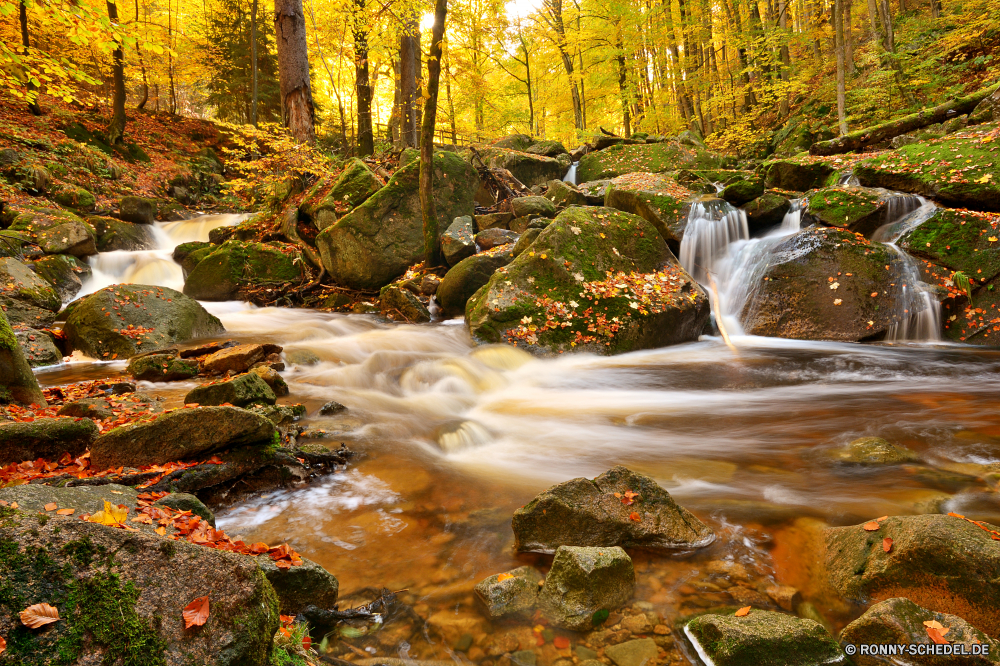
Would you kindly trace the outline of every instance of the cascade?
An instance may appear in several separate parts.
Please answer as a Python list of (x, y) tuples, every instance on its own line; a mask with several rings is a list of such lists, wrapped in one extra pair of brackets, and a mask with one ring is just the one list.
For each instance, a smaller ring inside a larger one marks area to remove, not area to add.
[(573, 185), (577, 185), (577, 169), (580, 161), (574, 161), (570, 166), (563, 180), (565, 182), (567, 182)]

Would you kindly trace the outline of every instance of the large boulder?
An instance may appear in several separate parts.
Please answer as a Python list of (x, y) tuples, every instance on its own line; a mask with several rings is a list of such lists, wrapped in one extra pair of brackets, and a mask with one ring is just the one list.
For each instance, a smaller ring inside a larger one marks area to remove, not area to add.
[(51, 285), (31, 270), (28, 266), (14, 258), (0, 258), (0, 307), (5, 313), (12, 324), (19, 324), (34, 328), (48, 327), (54, 320), (56, 312), (60, 309), (62, 301)]
[(519, 237), (518, 233), (510, 230), (498, 228), (491, 228), (480, 232), (474, 236), (477, 247), (487, 251), (507, 244), (516, 243)]
[(703, 330), (709, 315), (708, 297), (675, 261), (655, 227), (640, 217), (607, 208), (569, 207), (541, 232), (529, 248), (507, 266), (498, 270), (486, 285), (469, 300), (465, 316), (470, 331), (477, 340), (490, 343), (506, 342), (544, 353), (581, 349), (610, 354), (663, 346), (696, 339)]
[(903, 296), (902, 279), (899, 274), (902, 258), (885, 245), (871, 242), (856, 234), (838, 228), (810, 228), (797, 233), (769, 248), (766, 268), (742, 310), (741, 319), (747, 333), (772, 337), (848, 341), (857, 341), (880, 336), (896, 321), (897, 303)]
[(63, 357), (61, 352), (55, 345), (51, 337), (43, 332), (32, 329), (18, 329), (15, 334), (26, 359), (31, 367), (39, 367), (57, 364), (62, 362)]
[(484, 160), (489, 167), (495, 169), (506, 169), (520, 182), (527, 187), (544, 184), (550, 180), (563, 177), (570, 166), (570, 161), (568, 155), (561, 155), (557, 157), (551, 157), (495, 147), (485, 149), (482, 153)]
[(719, 193), (719, 197), (725, 200), (734, 206), (739, 207), (754, 200), (763, 195), (765, 188), (762, 180), (754, 178), (738, 180), (728, 185)]
[(632, 173), (614, 178), (608, 186), (605, 196), (605, 206), (641, 216), (653, 225), (669, 246), (678, 249), (686, 228), (692, 192), (668, 176), (650, 173)]
[(855, 187), (837, 187), (819, 189), (806, 197), (807, 210), (804, 221), (822, 226), (833, 226), (843, 228), (870, 237), (880, 226), (894, 221), (920, 206), (919, 199), (909, 195), (902, 195), (884, 190)]
[(381, 188), (383, 183), (367, 164), (360, 159), (352, 158), (348, 162), (325, 197), (315, 205), (303, 211), (311, 218), (316, 228), (322, 230), (336, 223), (338, 216), (345, 214), (360, 205)]
[(261, 376), (253, 372), (249, 372), (224, 381), (214, 382), (200, 386), (190, 391), (184, 398), (185, 404), (197, 404), (205, 406), (221, 405), (226, 403), (240, 407), (256, 403), (273, 405), (276, 401), (276, 396), (270, 387)]
[(83, 281), (91, 277), (92, 271), (89, 265), (70, 255), (48, 255), (37, 260), (31, 265), (34, 272), (52, 286), (63, 303), (69, 303), (82, 288)]
[(734, 614), (703, 614), (684, 625), (684, 635), (694, 643), (696, 652), (708, 658), (708, 662), (717, 666), (811, 666), (822, 664), (844, 662), (843, 654), (836, 640), (818, 622), (777, 612), (754, 609), (744, 616), (738, 617)]
[(553, 140), (540, 140), (527, 147), (524, 151), (530, 154), (546, 156), (547, 157), (557, 157), (564, 154), (570, 153), (561, 142)]
[(682, 145), (676, 141), (650, 144), (630, 145), (624, 143), (601, 150), (589, 153), (580, 159), (577, 171), (577, 181), (582, 183), (615, 177), (630, 173), (662, 173), (685, 168), (700, 169), (714, 169), (722, 166), (722, 160), (716, 155), (707, 151)]
[(478, 290), (486, 284), (498, 269), (510, 263), (514, 257), (512, 244), (509, 243), (463, 259), (450, 269), (438, 286), (435, 298), (447, 316), (460, 316), (464, 314), (467, 302)]
[(515, 217), (541, 217), (552, 218), (556, 216), (557, 211), (555, 205), (550, 199), (540, 196), (528, 196), (524, 197), (517, 197), (510, 200), (511, 210)]
[(0, 422), (0, 465), (44, 458), (55, 461), (67, 452), (75, 457), (83, 454), (97, 436), (99, 431), (93, 421), (87, 419), (59, 418), (40, 418), (30, 422)]
[(68, 341), (72, 348), (96, 359), (129, 358), (144, 351), (151, 351), (196, 338), (221, 334), (225, 330), (220, 321), (195, 300), (169, 288), (143, 285), (115, 285), (98, 291), (83, 298), (72, 307), (64, 328)]
[(273, 285), (278, 287), (302, 280), (303, 273), (301, 253), (296, 245), (280, 243), (263, 243), (228, 240), (201, 260), (187, 276), (184, 286), (184, 293), (194, 299), (210, 301), (223, 301), (236, 299), (243, 288)]
[[(954, 663), (985, 665), (1000, 663), (1000, 644), (958, 616), (926, 609), (905, 598), (892, 598), (872, 605), (863, 615), (846, 626), (840, 636), (842, 642), (858, 646), (875, 644), (906, 651), (897, 654), (906, 658), (906, 663), (921, 666), (943, 666)], [(873, 654), (863, 648), (851, 659), (858, 666), (880, 666), (886, 663), (885, 655)], [(949, 643), (950, 654), (920, 654), (919, 651), (929, 651), (934, 644), (929, 632), (933, 627)], [(943, 629), (928, 625), (939, 624)]]
[[(547, 183), (547, 188), (545, 197), (552, 201), (556, 206), (585, 205), (589, 204), (588, 198), (573, 184), (557, 179), (553, 179)], [(603, 205), (603, 200), (596, 205)]]
[(68, 254), (79, 258), (83, 258), (97, 254), (96, 235), (93, 229), (83, 221), (73, 221), (46, 229), (40, 232), (37, 237), (37, 242), (46, 254)]
[[(315, 239), (324, 265), (335, 282), (356, 289), (376, 290), (389, 283), (424, 258), (423, 224), (420, 209), (418, 184), (419, 162), (415, 161), (397, 170), (387, 185), (333, 225), (323, 230)], [(472, 215), (474, 207), (473, 197), (478, 187), (478, 175), (474, 168), (454, 153), (439, 150), (434, 157), (434, 196), (439, 234), (445, 230), (457, 216)]]
[(749, 231), (753, 234), (763, 231), (781, 224), (786, 214), (791, 208), (791, 201), (782, 195), (766, 190), (761, 196), (740, 207), (746, 215)]
[(178, 381), (195, 377), (199, 374), (199, 365), (196, 360), (179, 358), (173, 351), (164, 353), (147, 353), (134, 356), (130, 359), (126, 372), (135, 379), (143, 381), (158, 382)]
[(473, 218), (469, 216), (462, 216), (455, 219), (441, 237), (441, 243), (442, 255), (449, 266), (453, 266), (467, 257), (475, 254), (476, 250), (474, 235)]
[(281, 353), (281, 347), (274, 345), (249, 344), (226, 346), (212, 353), (200, 361), (202, 370), (208, 374), (241, 373), (246, 372), (257, 363), (267, 359), (270, 355)]
[(156, 218), (158, 200), (134, 196), (126, 196), (121, 199), (119, 205), (119, 214), (121, 219), (130, 222), (138, 224), (152, 224)]
[(151, 225), (135, 223), (108, 217), (91, 216), (86, 221), (93, 227), (97, 236), (97, 248), (100, 252), (121, 251), (138, 251), (155, 249), (157, 244)]
[[(1000, 587), (992, 582), (1000, 579), (1000, 541), (994, 540), (990, 531), (997, 532), (1000, 528), (986, 523), (977, 524), (953, 515), (928, 514), (922, 515), (891, 517), (862, 525), (828, 528), (825, 532), (825, 564), (831, 587), (846, 598), (860, 603), (905, 597), (917, 604), (941, 612), (960, 616), (976, 628), (995, 638), (1000, 636)], [(887, 553), (885, 539), (891, 539)]]
[(827, 160), (809, 157), (772, 160), (763, 164), (761, 169), (766, 187), (801, 192), (822, 187), (828, 185), (835, 184), (836, 180), (837, 169)]
[(1000, 231), (994, 227), (995, 217), (974, 211), (937, 208), (932, 215), (918, 226), (907, 232), (898, 240), (898, 245), (912, 255), (953, 271), (960, 271), (980, 281), (988, 282), (1000, 274)]
[(622, 466), (617, 466), (594, 479), (576, 478), (553, 486), (516, 511), (512, 521), (516, 550), (549, 553), (563, 545), (639, 547), (658, 550), (702, 548), (715, 540), (713, 531), (689, 512), (675, 503), (668, 493), (651, 478), (634, 472)]
[(578, 631), (590, 630), (602, 621), (594, 616), (598, 612), (615, 610), (629, 601), (634, 593), (635, 577), (633, 563), (624, 550), (618, 547), (589, 547), (561, 546), (556, 552), (537, 602), (543, 615), (555, 626)]
[(107, 469), (123, 466), (138, 467), (207, 456), (234, 447), (273, 443), (277, 441), (277, 431), (271, 421), (253, 412), (232, 406), (212, 406), (205, 407), (187, 408), (166, 412), (151, 419), (138, 421), (116, 428), (101, 435), (91, 444), (91, 461), (94, 469)]
[(0, 309), (0, 404), (18, 403), (24, 405), (36, 404), (45, 407), (47, 403), (28, 362), (25, 357), (18, 341), (4, 313)]
[[(3, 659), (13, 664), (103, 663), (163, 665), (264, 666), (270, 663), (273, 637), (279, 626), (278, 597), (254, 558), (141, 531), (116, 529), (71, 517), (48, 515), (42, 521), (36, 512), (5, 509), (0, 531), (0, 546), (5, 554), (0, 560), (0, 572), (5, 588), (0, 616), (0, 633), (7, 641)], [(25, 627), (17, 615), (28, 606), (42, 602), (57, 606), (60, 620), (41, 630)], [(204, 626), (186, 629), (182, 611), (190, 602), (202, 596), (209, 596), (209, 616)]]
[(530, 135), (514, 133), (498, 139), (492, 142), (491, 146), (498, 148), (520, 151), (524, 151), (534, 144), (533, 138)]

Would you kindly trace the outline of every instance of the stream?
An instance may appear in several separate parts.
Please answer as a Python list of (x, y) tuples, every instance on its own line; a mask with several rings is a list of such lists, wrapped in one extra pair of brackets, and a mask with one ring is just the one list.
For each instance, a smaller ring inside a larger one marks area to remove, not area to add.
[[(683, 505), (713, 527), (720, 537), (706, 550), (665, 557), (636, 553), (637, 597), (668, 618), (710, 605), (733, 602), (717, 590), (694, 584), (709, 560), (739, 561), (763, 578), (780, 582), (798, 581), (800, 565), (787, 556), (800, 520), (814, 517), (832, 524), (853, 524), (882, 515), (951, 511), (1000, 522), (1000, 505), (981, 479), (983, 465), (1000, 461), (1000, 351), (939, 343), (932, 328), (936, 306), (912, 283), (921, 303), (893, 344), (848, 344), (753, 337), (741, 333), (736, 314), (752, 287), (752, 276), (769, 244), (798, 229), (801, 210), (795, 205), (780, 228), (751, 240), (738, 210), (695, 210), (680, 260), (717, 272), (724, 318), (737, 352), (710, 335), (694, 343), (609, 357), (578, 354), (540, 360), (510, 346), (474, 346), (461, 319), (422, 325), (390, 324), (372, 317), (295, 309), (259, 308), (239, 302), (203, 304), (224, 322), (227, 340), (279, 343), (290, 360), (283, 375), (292, 391), (282, 402), (303, 402), (309, 411), (302, 424), (361, 453), (346, 469), (294, 490), (274, 492), (219, 511), (218, 528), (247, 541), (284, 542), (338, 575), (345, 603), (366, 586), (406, 591), (406, 601), (433, 624), (480, 617), (474, 606), (472, 587), (486, 576), (527, 563), (547, 566), (544, 556), (513, 556), (510, 516), (548, 485), (578, 476), (594, 477), (617, 463), (652, 476)], [(205, 216), (192, 221), (157, 225), (158, 250), (109, 253), (93, 258), (94, 277), (86, 292), (117, 282), (140, 282), (180, 288), (184, 279), (169, 253), (179, 241), (206, 239), (211, 227), (239, 222), (240, 216)], [(861, 436), (880, 436), (916, 451), (922, 462), (901, 466), (847, 467), (834, 454)], [(431, 634), (391, 632), (369, 644), (369, 654), (443, 659), (455, 654)], [(74, 357), (70, 362), (38, 371), (43, 386), (119, 374), (126, 364)], [(141, 385), (177, 406), (195, 382)], [(347, 412), (320, 417), (319, 408), (332, 399), (347, 406)], [(836, 627), (850, 619), (815, 601)]]

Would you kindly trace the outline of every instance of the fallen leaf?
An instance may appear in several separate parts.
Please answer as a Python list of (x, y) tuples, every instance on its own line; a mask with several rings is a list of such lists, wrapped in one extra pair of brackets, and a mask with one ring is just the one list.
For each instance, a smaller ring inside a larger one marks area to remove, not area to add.
[(925, 627), (935, 628), (941, 630), (946, 628), (939, 622), (935, 620), (930, 620), (922, 622)]
[(165, 528), (164, 526), (160, 526), (155, 529), (155, 531), (158, 535), (163, 536), (165, 535)]
[(56, 608), (46, 603), (39, 603), (28, 607), (20, 613), (21, 622), (26, 626), (33, 629), (55, 622), (59, 620), (59, 614)]
[(931, 627), (927, 627), (926, 631), (928, 635), (933, 642), (937, 644), (947, 644), (950, 642), (943, 638), (943, 632), (935, 628)]
[(502, 573), (497, 576), (497, 583), (502, 582), (506, 580), (515, 578), (516, 577), (512, 574), (508, 573)]
[(115, 526), (123, 524), (127, 517), (127, 510), (119, 507), (115, 507), (106, 500), (104, 502), (104, 509), (92, 515), (87, 521), (109, 526)]
[(875, 521), (871, 521), (864, 524), (862, 528), (866, 531), (877, 531), (880, 527), (879, 523)]
[(564, 649), (569, 648), (570, 644), (569, 639), (563, 636), (556, 636), (553, 642), (554, 646), (558, 649)]
[(639, 521), (641, 520), (641, 516), (636, 512), (632, 512), (629, 516), (630, 520), (635, 521)]
[(743, 617), (748, 615), (752, 607), (751, 606), (747, 606), (739, 609), (735, 612), (735, 617)]
[(57, 509), (57, 504), (53, 502), (54, 503), (49, 503), (45, 505), (44, 506), (44, 510), (47, 511), (53, 511)]
[(881, 516), (883, 517), (879, 517), (875, 520), (878, 522), (881, 522), (888, 519), (888, 516)]
[(185, 607), (182, 614), (185, 621), (185, 629), (195, 626), (201, 626), (205, 624), (209, 615), (209, 596), (204, 596), (195, 599)]
[(884, 552), (888, 553), (891, 551), (893, 544), (893, 540), (887, 537), (883, 539), (883, 548)]
[(6, 642), (1, 636), (0, 638), (0, 654), (2, 654), (6, 649)]
[(59, 509), (56, 513), (59, 515), (72, 515), (75, 511), (75, 509), (71, 508), (66, 508), (62, 509)]

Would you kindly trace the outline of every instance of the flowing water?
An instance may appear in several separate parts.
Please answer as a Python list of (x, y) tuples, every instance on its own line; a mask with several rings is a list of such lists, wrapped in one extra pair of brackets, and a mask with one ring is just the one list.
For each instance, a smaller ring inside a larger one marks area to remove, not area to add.
[(572, 163), (563, 179), (564, 182), (567, 182), (573, 185), (577, 185), (577, 171), (579, 163), (578, 161), (572, 162)]
[[(637, 598), (669, 619), (711, 605), (734, 603), (726, 593), (699, 583), (708, 560), (740, 562), (762, 579), (800, 585), (815, 553), (803, 551), (796, 539), (806, 517), (847, 525), (882, 515), (951, 510), (994, 521), (1000, 520), (1000, 506), (982, 478), (986, 466), (1000, 461), (1000, 353), (992, 350), (924, 344), (885, 346), (795, 341), (745, 336), (734, 325), (736, 355), (716, 339), (611, 357), (578, 354), (542, 359), (507, 346), (474, 347), (461, 320), (425, 325), (395, 325), (366, 316), (216, 303), (206, 305), (224, 321), (229, 339), (280, 343), (290, 361), (284, 375), (292, 394), (281, 402), (303, 402), (308, 410), (302, 425), (333, 447), (345, 442), (359, 454), (346, 469), (299, 488), (274, 492), (220, 511), (219, 527), (248, 541), (286, 542), (339, 576), (343, 598), (371, 586), (397, 590), (432, 627), (387, 628), (362, 644), (369, 654), (467, 661), (440, 638), (455, 623), (480, 641), (484, 628), (474, 602), (472, 587), (486, 576), (524, 564), (547, 567), (548, 557), (513, 555), (510, 515), (544, 487), (577, 476), (592, 477), (619, 463), (653, 476), (681, 503), (717, 530), (718, 541), (702, 551), (665, 557), (636, 552)], [(727, 312), (735, 312), (770, 244), (798, 228), (800, 208), (794, 208), (771, 237), (749, 239), (744, 218), (723, 207), (694, 214), (714, 221), (686, 252), (707, 270), (717, 271)], [(914, 450), (921, 462), (901, 466), (859, 467), (842, 464), (835, 455), (855, 438), (877, 435)], [(121, 372), (125, 364), (83, 361), (39, 373), (46, 386)], [(176, 406), (194, 383), (142, 385)], [(817, 597), (819, 609), (838, 627), (850, 619)], [(349, 407), (345, 413), (321, 417), (318, 408), (332, 399)], [(136, 275), (132, 268), (101, 269), (105, 275)]]

